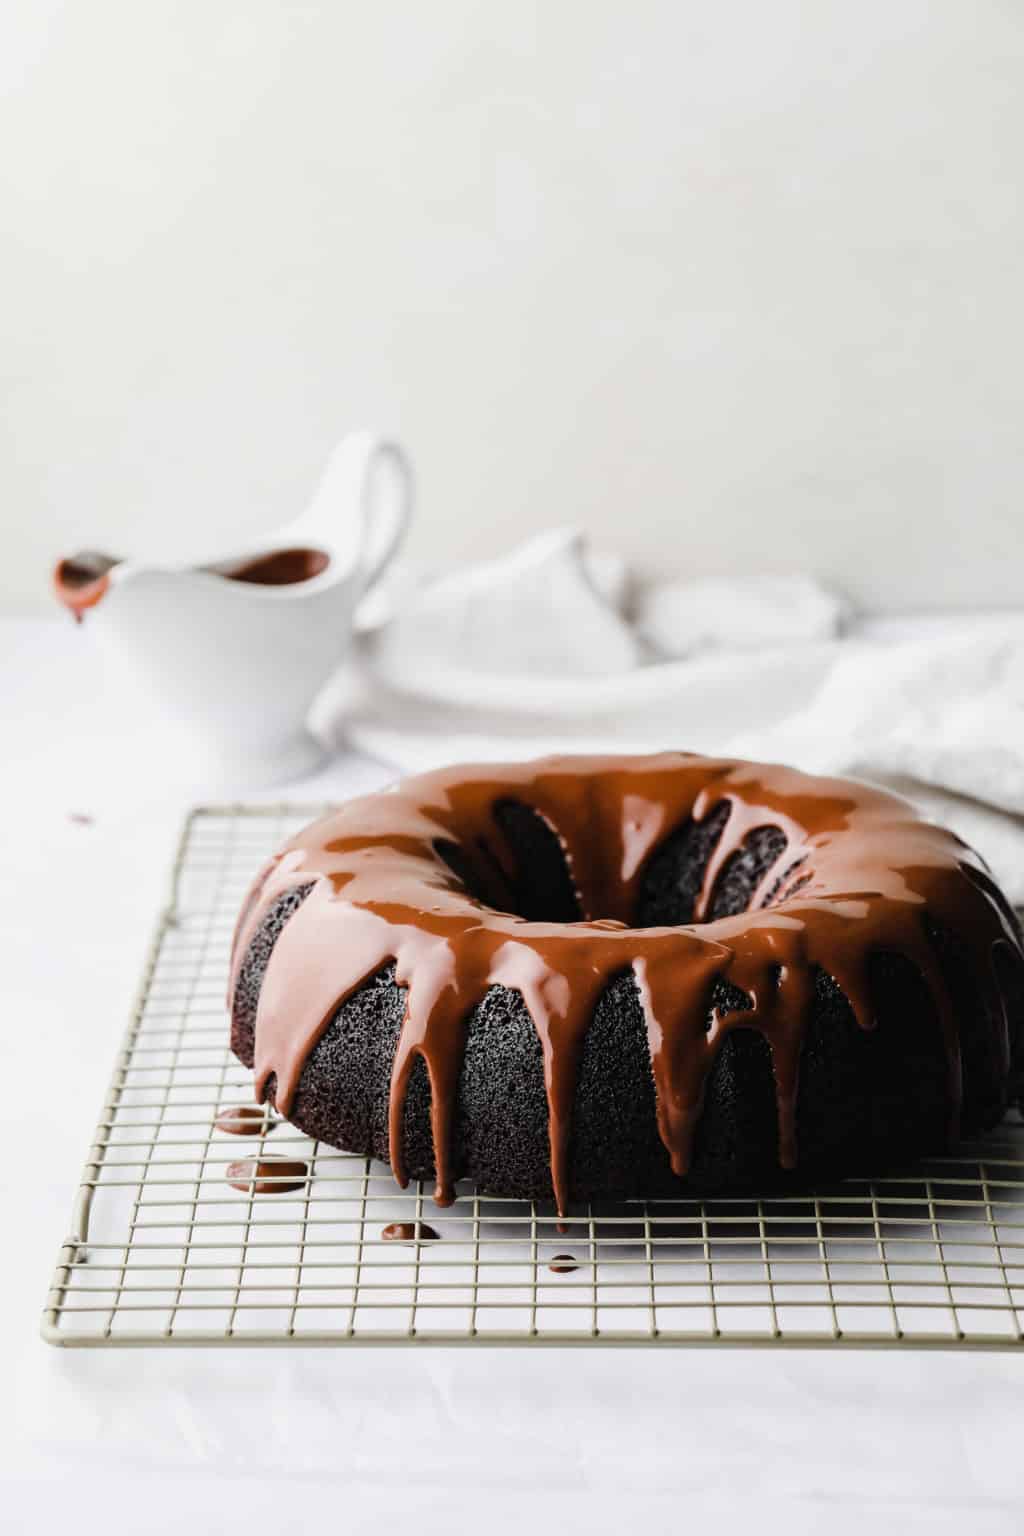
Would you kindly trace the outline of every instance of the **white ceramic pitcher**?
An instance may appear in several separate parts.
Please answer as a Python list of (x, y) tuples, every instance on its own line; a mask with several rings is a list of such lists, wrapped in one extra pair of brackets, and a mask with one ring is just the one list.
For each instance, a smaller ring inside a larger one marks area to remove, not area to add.
[(411, 517), (413, 493), (411, 468), (399, 445), (362, 431), (344, 438), (335, 450), (309, 507), (298, 518), (231, 554), (191, 565), (153, 565), (84, 551), (58, 563), (53, 576), (57, 597), (127, 661), (168, 723), (186, 734), (219, 775), (250, 784), (284, 782), (313, 768), (324, 754), (306, 726), (310, 706), (351, 645), (353, 609), (394, 555)]

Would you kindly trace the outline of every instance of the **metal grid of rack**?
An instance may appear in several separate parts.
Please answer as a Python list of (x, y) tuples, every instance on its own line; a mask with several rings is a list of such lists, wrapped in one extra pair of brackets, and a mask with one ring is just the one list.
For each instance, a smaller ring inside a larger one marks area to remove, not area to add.
[[(219, 1109), (251, 1102), (251, 1078), (228, 1050), (224, 1000), (230, 935), (253, 869), (322, 807), (200, 807), (187, 819), (175, 868), (170, 905), (161, 919), (75, 1202), (71, 1232), (61, 1249), (43, 1320), (43, 1337), (62, 1346), (416, 1343), (833, 1345), (1002, 1348), (1019, 1346), (1024, 1336), (1024, 1125), (1017, 1110), (985, 1141), (886, 1178), (848, 1182), (820, 1194), (759, 1201), (656, 1201), (574, 1209), (560, 1231), (553, 1206), (491, 1198), (462, 1185), (455, 1206), (437, 1212), (420, 1186), (401, 1192), (385, 1166), (313, 1142), (269, 1115), (245, 1138), (215, 1128)], [(264, 1159), (272, 1182), (275, 1158), (307, 1165), (298, 1187), (286, 1168), (272, 1192), (258, 1193), (251, 1178), (229, 1182), (229, 1163)], [(412, 1241), (385, 1240), (382, 1229), (392, 1223), (412, 1224)]]

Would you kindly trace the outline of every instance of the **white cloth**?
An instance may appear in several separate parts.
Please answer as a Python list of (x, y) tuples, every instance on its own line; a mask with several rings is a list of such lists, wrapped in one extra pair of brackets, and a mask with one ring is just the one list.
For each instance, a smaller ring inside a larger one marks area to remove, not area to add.
[(441, 579), (407, 602), (381, 630), (376, 649), (378, 667), (396, 676), (407, 686), (426, 686), (435, 669), (446, 664), (469, 665), (476, 674), (491, 676), (539, 673), (574, 677), (605, 676), (632, 671), (641, 660), (640, 640), (617, 610), (607, 587), (603, 592), (585, 562), (582, 534), (572, 530), (554, 530), (529, 541), (504, 560), (479, 564)]
[[(407, 613), (363, 640), (361, 667), (333, 695), (328, 714), (360, 748), (413, 772), (454, 760), (518, 758), (549, 751), (660, 750), (668, 746), (788, 761), (812, 771), (854, 774), (895, 786), (978, 848), (1015, 902), (1024, 900), (1024, 613), (861, 625), (845, 639), (814, 637), (773, 645), (770, 606), (762, 611), (764, 641), (757, 649), (705, 649), (685, 660), (646, 662), (631, 623), (586, 573), (584, 547), (578, 536), (559, 535), (532, 544), (509, 559), (461, 573), (408, 604)], [(681, 605), (678, 635), (694, 634), (683, 590), (676, 585), (661, 589), (662, 631), (667, 635), (673, 592)], [(804, 619), (822, 624), (827, 593), (814, 610), (814, 583), (807, 584)], [(746, 602), (750, 586), (744, 580), (731, 592), (737, 610)], [(838, 626), (842, 606), (836, 600), (831, 615)]]
[(799, 575), (676, 581), (655, 584), (640, 594), (634, 611), (637, 632), (654, 655), (670, 658), (684, 657), (713, 649), (739, 650), (826, 640), (839, 634), (846, 611), (842, 598), (808, 575)]

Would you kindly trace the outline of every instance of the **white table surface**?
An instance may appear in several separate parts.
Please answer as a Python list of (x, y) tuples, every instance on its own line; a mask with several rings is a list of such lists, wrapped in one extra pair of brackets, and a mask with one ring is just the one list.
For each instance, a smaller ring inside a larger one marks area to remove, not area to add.
[[(1020, 1441), (1024, 1420), (1024, 1359), (1010, 1354), (503, 1349), (60, 1352), (38, 1340), (38, 1319), (75, 1188), (166, 881), (185, 796), (131, 766), (145, 745), (93, 712), (95, 677), (78, 633), (62, 622), (0, 622), (0, 773), (6, 794), (0, 900), (4, 1045), (2, 1330), (6, 1388), (0, 1398), (0, 1528), (13, 1531), (200, 1532), (262, 1521), (284, 1533), (330, 1526), (340, 1531), (579, 1530), (682, 1529), (692, 1521), (713, 1521), (716, 1531), (1019, 1533), (1024, 1520)], [(286, 792), (294, 801), (340, 796), (387, 780), (387, 766), (341, 755), (323, 774)]]

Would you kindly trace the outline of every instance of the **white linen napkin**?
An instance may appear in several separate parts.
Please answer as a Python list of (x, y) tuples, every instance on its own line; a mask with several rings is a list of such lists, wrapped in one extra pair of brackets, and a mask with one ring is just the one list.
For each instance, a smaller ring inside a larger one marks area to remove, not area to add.
[[(701, 629), (701, 648), (686, 660), (651, 660), (649, 647), (618, 604), (622, 581), (602, 592), (579, 534), (559, 532), (534, 541), (510, 557), (451, 576), (406, 603), (392, 621), (363, 637), (360, 663), (334, 691), (325, 715), (333, 732), (410, 773), (451, 761), (521, 758), (553, 751), (656, 751), (670, 747), (787, 761), (813, 772), (850, 773), (898, 788), (977, 847), (1014, 901), (1024, 902), (1024, 613), (859, 626), (844, 639), (834, 638), (843, 618), (843, 604), (812, 582), (802, 584), (804, 633), (780, 645), (777, 604), (751, 605), (742, 626), (743, 650), (726, 650), (729, 624)], [(680, 617), (674, 644), (689, 645), (698, 633), (684, 588), (675, 582), (634, 613), (661, 613), (662, 644), (671, 633), (671, 593), (676, 592)], [(740, 615), (750, 598), (750, 582), (719, 585), (724, 611)], [(764, 623), (762, 642), (751, 649), (759, 614)]]
[(418, 681), (429, 690), (431, 677), (441, 668), (469, 669), (477, 676), (537, 675), (563, 677), (607, 676), (633, 671), (641, 661), (642, 647), (636, 634), (617, 609), (615, 598), (621, 595), (621, 571), (587, 562), (582, 533), (572, 529), (556, 529), (534, 538), (503, 559), (474, 565), (442, 578), (406, 600), (379, 631), (375, 651), (375, 667), (409, 687)]
[(847, 610), (843, 598), (806, 574), (742, 577), (664, 582), (651, 586), (638, 597), (635, 613), (636, 630), (653, 653), (664, 657), (686, 657), (711, 649), (740, 650), (827, 640), (839, 634)]

